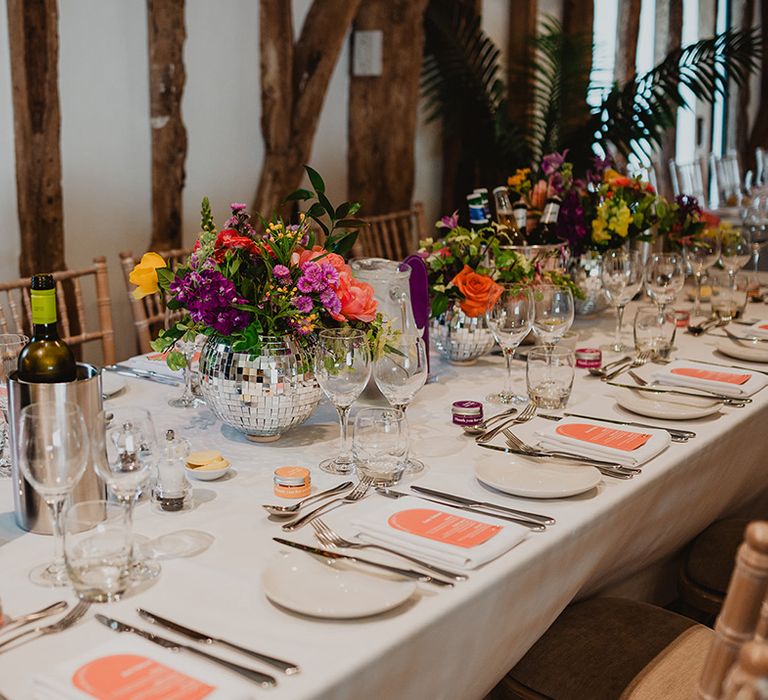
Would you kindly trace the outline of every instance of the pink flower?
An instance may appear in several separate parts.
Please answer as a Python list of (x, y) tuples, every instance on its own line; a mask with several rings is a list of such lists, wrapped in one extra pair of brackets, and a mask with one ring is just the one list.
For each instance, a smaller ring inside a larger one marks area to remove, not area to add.
[(338, 320), (358, 320), (364, 322), (370, 322), (375, 319), (377, 310), (377, 303), (373, 296), (374, 292), (372, 286), (353, 277), (348, 268), (340, 273), (339, 285), (337, 292), (341, 305), (341, 313), (333, 316)]
[(296, 263), (300, 266), (307, 262), (316, 260), (318, 258), (322, 257), (321, 262), (330, 264), (337, 272), (341, 273), (347, 268), (346, 264), (340, 255), (333, 253), (329, 253), (320, 246), (315, 246), (310, 250), (300, 250)]
[(542, 210), (546, 202), (548, 190), (548, 182), (544, 180), (539, 180), (534, 186), (530, 194), (530, 205), (533, 209)]
[(448, 216), (444, 216), (437, 222), (436, 227), (439, 228), (443, 228), (454, 229), (458, 227), (459, 223), (458, 210), (455, 210), (452, 215)]

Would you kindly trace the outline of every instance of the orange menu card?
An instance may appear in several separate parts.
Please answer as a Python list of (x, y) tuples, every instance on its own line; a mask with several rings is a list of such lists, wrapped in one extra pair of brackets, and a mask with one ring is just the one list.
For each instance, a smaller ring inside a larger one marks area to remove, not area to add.
[(388, 524), (395, 529), (413, 534), (443, 543), (469, 549), (486, 542), (502, 530), (502, 526), (496, 526), (440, 511), (431, 509), (410, 509), (395, 513), (389, 517)]
[(102, 657), (87, 663), (76, 670), (72, 677), (73, 684), (80, 690), (99, 700), (130, 700), (134, 698), (145, 700), (200, 700), (211, 694), (215, 688), (143, 656), (127, 654)]
[(559, 426), (555, 429), (557, 433), (564, 436), (610, 448), (625, 451), (632, 451), (641, 447), (651, 438), (651, 434), (615, 429), (591, 424), (574, 423)]
[(744, 384), (751, 378), (752, 374), (739, 374), (699, 369), (699, 368), (685, 368), (676, 368), (671, 370), (672, 374), (680, 375), (708, 381), (715, 381), (738, 385)]

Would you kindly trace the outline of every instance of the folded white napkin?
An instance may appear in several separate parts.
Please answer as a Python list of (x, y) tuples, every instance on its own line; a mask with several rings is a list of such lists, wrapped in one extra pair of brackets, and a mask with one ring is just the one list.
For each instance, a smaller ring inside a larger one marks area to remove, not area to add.
[[(746, 332), (747, 336), (761, 337), (768, 338), (768, 320), (762, 320), (757, 322), (748, 328)], [(736, 335), (740, 335), (737, 332)]]
[[(152, 371), (156, 372), (160, 374), (179, 379), (183, 379), (183, 374), (182, 370), (174, 371), (167, 366), (164, 353), (153, 353), (144, 354), (132, 357), (124, 361), (123, 364), (138, 369)], [(193, 360), (193, 368), (197, 362), (197, 358)]]
[(768, 384), (768, 377), (760, 373), (681, 360), (677, 360), (655, 371), (651, 379), (660, 384), (698, 389), (721, 394), (732, 397), (750, 397)]
[(667, 448), (672, 440), (666, 430), (628, 427), (602, 422), (597, 420), (568, 417), (543, 429), (536, 433), (542, 448), (572, 452), (587, 457), (611, 461), (630, 466), (638, 466), (648, 461)]
[[(527, 528), (491, 517), (426, 501), (411, 496), (378, 502), (375, 507), (355, 509), (358, 516), (350, 525), (361, 540), (386, 545), (436, 564), (460, 569), (474, 569), (498, 557), (521, 542), (529, 532)], [(360, 505), (372, 505), (374, 501)]]
[[(254, 686), (244, 679), (240, 679), (226, 670), (192, 655), (177, 654), (144, 640), (124, 634), (119, 638), (39, 673), (32, 679), (33, 697), (37, 700), (91, 700), (95, 698), (180, 697), (203, 697), (207, 700), (251, 700), (256, 697)], [(241, 665), (249, 666), (247, 661)]]

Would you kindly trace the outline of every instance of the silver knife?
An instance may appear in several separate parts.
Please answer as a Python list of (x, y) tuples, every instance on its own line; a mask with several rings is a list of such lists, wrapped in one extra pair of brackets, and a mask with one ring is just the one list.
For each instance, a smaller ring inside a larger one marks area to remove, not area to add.
[[(571, 412), (564, 412), (564, 416), (574, 417), (622, 425), (645, 428), (653, 428), (667, 431), (671, 435), (687, 439), (697, 437), (695, 432), (686, 430), (656, 426), (639, 422), (621, 420), (617, 420), (599, 417), (590, 416)], [(563, 417), (538, 413), (538, 417), (550, 420), (562, 420)]]
[(171, 386), (180, 386), (179, 382), (173, 378), (156, 373), (151, 373), (147, 370), (140, 370), (124, 366), (114, 365), (104, 367), (105, 370), (110, 371), (123, 376), (146, 379), (154, 382)]
[(261, 672), (229, 661), (210, 654), (195, 647), (179, 643), (118, 621), (98, 613), (95, 618), (105, 626), (119, 633), (128, 632), (135, 634), (151, 642), (175, 652), (182, 651), (187, 651), (207, 659), (243, 676), (248, 679), (257, 683), (262, 687), (270, 687), (276, 685), (276, 679), (272, 676)]
[(538, 532), (544, 531), (546, 527), (543, 523), (530, 519), (501, 514), (497, 512), (492, 512), (477, 506), (462, 505), (455, 502), (444, 499), (432, 498), (415, 494), (398, 491), (388, 488), (383, 488), (377, 487), (376, 490), (379, 494), (391, 498), (398, 498), (406, 496), (414, 497), (426, 501), (498, 519), (515, 523), (527, 527), (533, 531)]
[[(691, 397), (709, 399), (715, 399), (733, 404), (740, 404), (751, 403), (753, 399), (746, 397), (728, 396), (712, 392), (702, 393), (696, 393), (670, 389), (665, 389), (647, 386), (631, 385), (614, 382), (607, 382), (608, 385), (623, 388), (654, 393), (681, 395)], [(704, 392), (707, 390), (699, 390)]]
[(529, 512), (498, 505), (490, 502), (481, 501), (440, 491), (417, 485), (411, 485), (411, 489), (416, 492), (444, 499), (468, 506), (472, 506), (485, 508), (523, 517), (547, 525), (552, 525), (556, 522), (554, 518)]
[(136, 611), (144, 619), (187, 637), (206, 644), (219, 644), (278, 668), (287, 675), (292, 675), (299, 672), (299, 667), (295, 664), (278, 659), (249, 649), (222, 639), (210, 636), (140, 608)]
[(356, 562), (377, 568), (408, 578), (445, 587), (454, 587), (452, 582), (443, 580), (422, 572), (410, 569), (405, 569), (362, 558), (355, 555), (342, 554), (334, 551), (327, 550), (277, 537), (272, 539), (281, 544), (289, 546), (309, 553), (322, 556), (327, 558), (345, 560)]

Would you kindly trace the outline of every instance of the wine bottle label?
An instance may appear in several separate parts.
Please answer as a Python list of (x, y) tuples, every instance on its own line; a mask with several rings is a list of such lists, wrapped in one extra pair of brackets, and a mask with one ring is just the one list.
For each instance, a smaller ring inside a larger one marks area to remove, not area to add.
[(556, 223), (558, 218), (559, 211), (560, 205), (556, 202), (548, 202), (545, 206), (545, 208), (541, 218), (541, 223), (544, 224)]
[(54, 288), (47, 290), (31, 290), (31, 302), (32, 324), (48, 324), (55, 323), (57, 319), (55, 292)]

